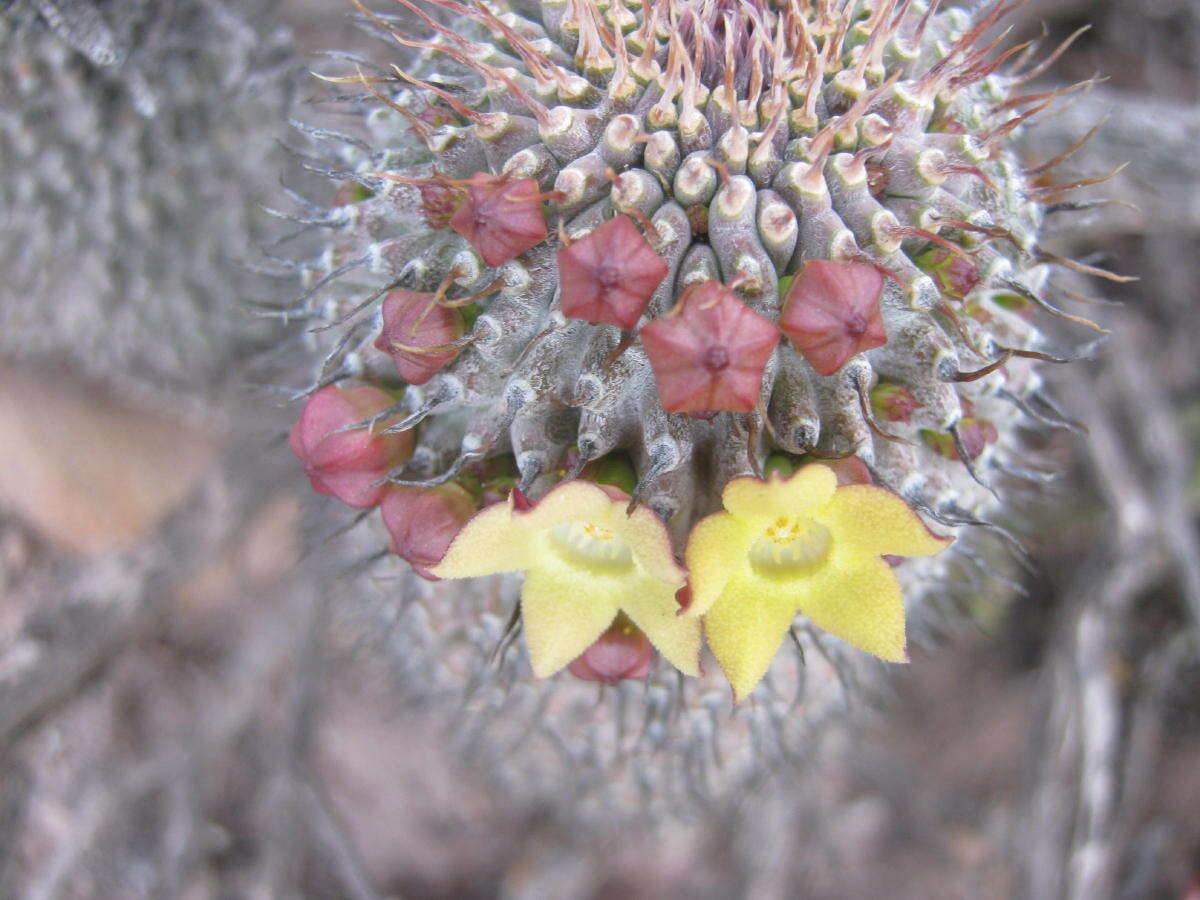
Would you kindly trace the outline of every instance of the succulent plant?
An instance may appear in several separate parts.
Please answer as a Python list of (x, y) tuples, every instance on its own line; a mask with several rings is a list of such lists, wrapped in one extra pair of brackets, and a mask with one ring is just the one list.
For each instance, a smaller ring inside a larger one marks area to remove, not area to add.
[[(1041, 70), (988, 36), (1007, 10), (1000, 2), (974, 13), (915, 0), (509, 0), (402, 0), (389, 15), (360, 8), (365, 23), (397, 48), (387, 66), (356, 59), (325, 79), (366, 114), (361, 133), (309, 127), (325, 146), (334, 203), (307, 203), (301, 217), (328, 230), (320, 254), (301, 262), (305, 293), (284, 312), (307, 321), (321, 365), (309, 394), (344, 380), (389, 391), (395, 402), (355, 424), (374, 435), (413, 434), (413, 453), (376, 485), (409, 492), (464, 486), (481, 509), (428, 572), (441, 578), (525, 570), (524, 631), (536, 672), (591, 672), (636, 627), (682, 672), (694, 672), (698, 618), (739, 699), (750, 693), (790, 630), (799, 654), (768, 676), (749, 728), (795, 735), (779, 679), (795, 677), (848, 688), (869, 659), (813, 629), (814, 624), (889, 661), (904, 659), (906, 604), (910, 639), (927, 639), (944, 597), (1000, 574), (982, 542), (1016, 543), (991, 516), (1009, 479), (1041, 479), (1024, 461), (1023, 428), (1071, 425), (1044, 392), (1037, 364), (1078, 358), (1092, 345), (1069, 336), (1095, 326), (1059, 308), (1053, 266), (1098, 272), (1040, 247), (1042, 219), (1066, 189), (1023, 167), (1011, 144), (1024, 123), (1058, 95), (1020, 93)], [(676, 681), (659, 669), (648, 689), (641, 741), (682, 736), (691, 761), (706, 754), (725, 698), (714, 675)], [(452, 609), (432, 596), (423, 628), (503, 644), (519, 625), (520, 608), (502, 629), (510, 594), (489, 589)], [(807, 724), (839, 705), (826, 696), (805, 706)], [(490, 663), (477, 662), (466, 680), (477, 699)], [(530, 680), (524, 668), (494, 678), (505, 690)], [(520, 719), (509, 699), (480, 703)], [(689, 709), (689, 726), (672, 724), (678, 708)], [(646, 669), (627, 653), (635, 678)]]

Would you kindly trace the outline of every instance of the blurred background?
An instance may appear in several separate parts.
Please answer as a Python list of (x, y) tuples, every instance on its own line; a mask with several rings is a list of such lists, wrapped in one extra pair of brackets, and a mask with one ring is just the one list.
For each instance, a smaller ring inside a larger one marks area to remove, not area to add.
[[(1079, 293), (1119, 302), (1093, 307), (1112, 335), (1100, 359), (1056, 369), (1058, 401), (1081, 429), (1043, 434), (1036, 449), (1065, 473), (1019, 498), (1014, 515), (1036, 560), (1006, 602), (946, 633), (944, 646), (916, 656), (876, 714), (833, 730), (804, 768), (773, 779), (770, 804), (751, 794), (688, 816), (582, 824), (564, 801), (499, 785), (473, 760), (447, 750), (441, 717), (396, 691), (387, 661), (347, 633), (324, 586), (356, 568), (311, 514), (307, 485), (281, 439), (294, 412), (256, 386), (255, 361), (284, 342), (282, 324), (251, 317), (237, 300), (270, 300), (276, 291), (251, 264), (266, 236), (292, 129), (311, 97), (311, 54), (331, 49), (379, 52), (338, 0), (0, 0), (0, 617), (0, 897), (425, 897), (1200, 898), (1200, 553), (1197, 546), (1200, 301), (1200, 4), (1192, 0), (1032, 0), (1010, 15), (1016, 41), (1043, 35), (1045, 49), (1091, 24), (1038, 84), (1046, 89), (1099, 75), (1106, 80), (1067, 100), (1023, 139), (1028, 160), (1047, 160), (1107, 120), (1069, 166), (1080, 179), (1130, 164), (1119, 176), (1078, 196), (1117, 202), (1048, 221), (1053, 248), (1141, 279), (1124, 285), (1080, 279)], [(805, 814), (817, 784), (821, 816)]]

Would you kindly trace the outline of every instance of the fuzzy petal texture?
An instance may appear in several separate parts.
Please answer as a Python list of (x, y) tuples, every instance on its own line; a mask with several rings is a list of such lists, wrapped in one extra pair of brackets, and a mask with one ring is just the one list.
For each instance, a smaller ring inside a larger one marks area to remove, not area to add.
[(608, 526), (618, 524), (623, 516), (623, 504), (614, 501), (602, 486), (578, 480), (571, 480), (559, 484), (548, 493), (527, 512), (515, 512), (515, 520), (520, 527), (529, 530), (545, 530), (567, 521), (589, 521)]
[(743, 564), (749, 547), (755, 536), (755, 530), (727, 512), (718, 512), (698, 521), (690, 533), (685, 553), (686, 564), (689, 571), (691, 588), (691, 601), (683, 615), (699, 617), (707, 613), (720, 596), (737, 566)]
[(544, 678), (554, 674), (583, 653), (612, 624), (620, 607), (618, 600), (625, 593), (617, 586), (568, 566), (551, 564), (539, 566), (527, 573), (521, 594), (521, 610), (523, 630), (532, 668), (538, 677)]
[(646, 635), (655, 647), (673, 666), (686, 675), (698, 675), (701, 628), (699, 618), (679, 615), (679, 606), (675, 599), (675, 588), (665, 588), (663, 582), (644, 577), (641, 583), (624, 594), (620, 602), (621, 608)]
[(782, 516), (806, 515), (825, 506), (833, 496), (837, 486), (837, 478), (834, 472), (825, 465), (814, 464), (801, 467), (787, 480), (775, 477), (765, 480), (749, 477), (735, 478), (728, 483), (723, 493), (725, 509), (736, 517), (749, 523), (767, 522)]
[(802, 586), (796, 597), (800, 611), (818, 626), (850, 644), (889, 662), (907, 662), (903, 595), (892, 568), (880, 558), (864, 555), (848, 558), (841, 554), (837, 560), (844, 564), (824, 566)]
[(430, 570), (436, 578), (455, 578), (523, 570), (527, 572), (522, 594), (522, 617), (532, 665), (539, 678), (549, 676), (582, 654), (612, 623), (618, 611), (623, 610), (668, 661), (687, 674), (698, 673), (700, 630), (695, 618), (680, 617), (676, 594), (685, 582), (685, 572), (675, 561), (666, 527), (646, 508), (626, 515), (627, 494), (615, 488), (570, 480), (559, 485), (526, 511), (516, 511), (513, 495), (505, 503), (486, 508), (467, 523), (454, 539), (441, 563)]
[[(669, 535), (656, 515), (645, 507), (638, 507), (631, 516), (616, 519), (618, 523), (617, 532), (630, 544), (634, 555), (641, 567), (648, 575), (665, 583), (674, 584), (676, 589), (684, 583), (687, 575), (686, 570), (675, 562), (673, 549)], [(617, 510), (618, 516), (624, 516), (624, 510)]]
[(770, 666), (796, 614), (796, 599), (788, 590), (761, 584), (759, 579), (748, 577), (743, 573), (730, 578), (720, 597), (704, 618), (704, 628), (707, 641), (733, 690), (736, 700), (743, 700), (760, 681)]
[(864, 553), (877, 555), (920, 556), (937, 554), (953, 541), (931, 533), (920, 518), (899, 496), (883, 488), (864, 485), (851, 485), (839, 489), (821, 515), (821, 520), (832, 532), (835, 544), (852, 546)]
[(470, 519), (450, 544), (441, 562), (428, 571), (437, 578), (463, 578), (519, 571), (528, 568), (536, 555), (534, 538), (524, 529), (514, 527), (511, 500), (484, 508)]

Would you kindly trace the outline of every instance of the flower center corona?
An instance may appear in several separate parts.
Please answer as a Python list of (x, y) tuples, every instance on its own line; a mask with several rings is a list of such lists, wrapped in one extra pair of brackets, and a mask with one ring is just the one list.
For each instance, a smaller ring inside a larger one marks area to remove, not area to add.
[(631, 548), (608, 528), (588, 522), (573, 521), (561, 523), (550, 530), (549, 534), (551, 546), (568, 562), (596, 570), (612, 573), (629, 571), (634, 566)]
[(827, 556), (831, 540), (830, 532), (825, 526), (811, 519), (799, 517), (779, 517), (767, 528), (765, 534), (753, 543), (749, 552), (749, 559), (753, 567), (763, 574), (799, 574), (820, 564)]

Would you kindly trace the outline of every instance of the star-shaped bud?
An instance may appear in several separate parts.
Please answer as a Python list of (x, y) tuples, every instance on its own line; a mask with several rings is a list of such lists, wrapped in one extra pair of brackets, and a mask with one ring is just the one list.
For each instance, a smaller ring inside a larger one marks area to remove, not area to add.
[(820, 375), (833, 375), (854, 355), (882, 345), (887, 341), (879, 306), (884, 281), (883, 276), (875, 267), (867, 264), (814, 260), (805, 264), (789, 285), (779, 320), (779, 328)]
[(654, 653), (652, 645), (646, 636), (623, 614), (618, 614), (612, 625), (585, 651), (568, 665), (568, 671), (578, 679), (612, 685), (627, 679), (642, 679), (646, 677)]
[(654, 292), (669, 270), (667, 263), (648, 244), (628, 216), (620, 215), (599, 226), (583, 237), (558, 250), (558, 263), (563, 314), (595, 323), (606, 323), (628, 331), (635, 327)]
[(373, 346), (391, 356), (401, 377), (410, 384), (421, 385), (456, 358), (459, 349), (453, 344), (464, 334), (464, 322), (460, 310), (439, 303), (435, 294), (396, 290), (386, 296), (382, 305), (382, 331)]
[(836, 474), (824, 464), (800, 467), (790, 478), (737, 478), (727, 483), (722, 497), (724, 510), (702, 519), (692, 530), (685, 553), (694, 600), (683, 616), (703, 616), (707, 640), (739, 700), (748, 695), (763, 677), (797, 613), (850, 644), (890, 662), (906, 662), (904, 606), (899, 584), (884, 556), (934, 555), (951, 542), (934, 535), (900, 497), (882, 488), (861, 484), (839, 486)]
[(314, 490), (320, 494), (333, 496), (350, 506), (364, 508), (377, 506), (388, 487), (380, 484), (391, 470), (408, 459), (412, 452), (413, 438), (411, 432), (384, 435), (376, 433), (389, 423), (382, 419), (371, 428), (364, 427), (341, 430), (370, 418), (394, 404), (392, 398), (376, 388), (362, 385), (348, 388), (326, 387), (310, 397), (288, 437), (291, 449), (302, 463)]
[(680, 615), (676, 594), (685, 582), (685, 572), (674, 559), (670, 538), (662, 521), (644, 506), (628, 513), (629, 496), (616, 488), (572, 480), (559, 484), (538, 502), (522, 509), (517, 490), (504, 502), (483, 509), (465, 525), (431, 574), (440, 578), (460, 578), (519, 571), (526, 572), (520, 600), (523, 629), (533, 671), (540, 677), (549, 677), (585, 652), (624, 613), (670, 663), (686, 674), (697, 674), (700, 635), (698, 619)]
[(485, 173), (477, 173), (470, 178), (453, 184), (465, 187), (465, 196), (450, 220), (450, 226), (474, 247), (488, 266), (496, 267), (515, 258), (545, 240), (548, 234), (542, 206), (545, 196), (540, 193), (537, 182), (532, 177), (514, 180)]
[(674, 308), (663, 317), (645, 325), (639, 334), (652, 367), (664, 408), (671, 413), (725, 411), (744, 412), (753, 409), (758, 402), (764, 369), (779, 339), (779, 332), (770, 320), (752, 310), (721, 282), (710, 280), (687, 287)]
[(381, 515), (391, 538), (391, 548), (394, 553), (411, 564), (416, 573), (427, 580), (438, 580), (428, 569), (441, 561), (450, 543), (476, 511), (476, 504), (468, 492), (454, 483), (433, 488), (393, 487), (387, 491), (380, 505)]

